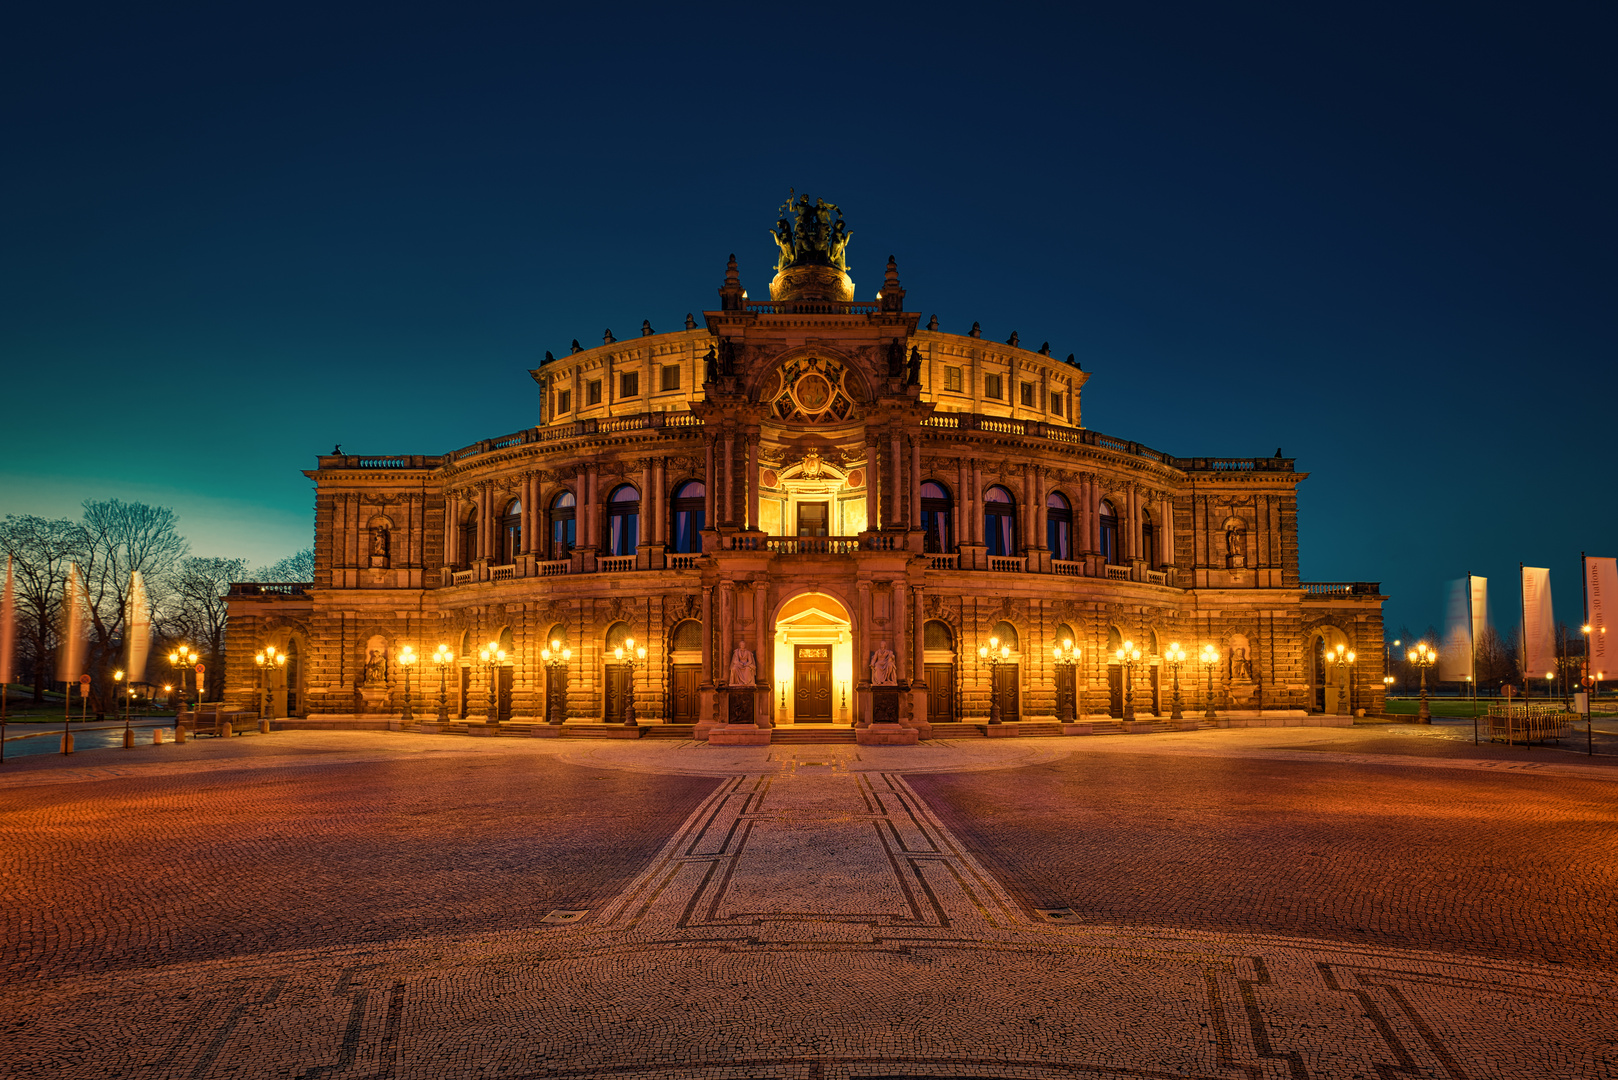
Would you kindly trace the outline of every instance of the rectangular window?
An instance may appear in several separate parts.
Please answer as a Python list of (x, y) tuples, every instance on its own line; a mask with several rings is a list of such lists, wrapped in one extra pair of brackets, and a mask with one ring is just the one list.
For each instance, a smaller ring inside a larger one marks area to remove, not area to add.
[(660, 390), (665, 391), (674, 391), (680, 389), (680, 367), (676, 365), (667, 365), (661, 368), (661, 375)]
[(960, 367), (944, 367), (944, 390), (949, 391), (960, 392), (962, 388), (962, 371)]
[(1059, 417), (1064, 415), (1064, 394), (1060, 393), (1052, 393), (1050, 398), (1051, 404), (1051, 413)]
[(638, 372), (620, 373), (620, 399), (626, 399), (638, 396)]
[(1001, 375), (984, 375), (984, 397), (994, 399), (1003, 399)]
[(1020, 387), (1021, 406), (1032, 408), (1035, 406), (1035, 387), (1033, 383), (1023, 382)]
[(586, 404), (589, 406), (600, 404), (602, 395), (602, 384), (601, 380), (593, 380), (588, 382), (586, 390), (587, 396)]
[(571, 392), (567, 390), (558, 391), (556, 410), (559, 415), (567, 413), (571, 411)]

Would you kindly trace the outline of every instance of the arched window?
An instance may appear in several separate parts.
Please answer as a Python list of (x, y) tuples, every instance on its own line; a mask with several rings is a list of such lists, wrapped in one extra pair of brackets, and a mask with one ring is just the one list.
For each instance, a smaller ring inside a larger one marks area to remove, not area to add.
[(567, 558), (575, 546), (576, 536), (576, 500), (572, 492), (564, 491), (553, 499), (550, 512), (551, 526), (551, 547), (550, 558), (555, 559)]
[(1052, 559), (1067, 561), (1072, 560), (1072, 525), (1073, 517), (1070, 503), (1064, 495), (1053, 491), (1047, 498), (1047, 546), (1050, 550)]
[(1148, 569), (1153, 568), (1157, 565), (1156, 552), (1156, 537), (1155, 528), (1149, 511), (1142, 510), (1141, 519), (1141, 556)]
[(478, 511), (474, 507), (459, 525), (459, 566), (467, 569), (478, 556)]
[(1102, 500), (1098, 509), (1100, 552), (1105, 563), (1117, 565), (1122, 563), (1122, 554), (1119, 544), (1118, 519), (1114, 508), (1110, 501)]
[(999, 486), (993, 486), (984, 495), (984, 534), (988, 554), (992, 556), (1012, 556), (1019, 553), (1015, 502), (1010, 492)]
[(672, 502), (672, 533), (673, 551), (677, 553), (701, 553), (701, 533), (705, 526), (705, 487), (702, 482), (693, 480), (680, 485), (675, 491)]
[(952, 553), (955, 549), (955, 539), (952, 524), (952, 502), (949, 492), (939, 483), (928, 481), (921, 485), (921, 523), (924, 534), (924, 551), (931, 553)]
[(702, 630), (701, 623), (696, 620), (684, 620), (677, 625), (672, 636), (672, 651), (679, 652), (700, 652), (702, 645)]
[(1006, 621), (1000, 621), (994, 625), (991, 635), (999, 640), (999, 645), (1009, 647), (1014, 653), (1019, 650), (1018, 634), (1014, 626)]
[(1107, 651), (1108, 658), (1113, 656), (1118, 649), (1122, 647), (1124, 639), (1119, 628), (1115, 626), (1110, 626), (1108, 630)]
[(565, 624), (560, 623), (552, 625), (543, 646), (557, 650), (568, 647), (569, 643), (569, 637), (567, 628)]
[(614, 648), (624, 645), (625, 641), (633, 636), (628, 623), (619, 621), (612, 624), (608, 629), (605, 641), (606, 654), (610, 659)]
[(515, 562), (521, 548), (522, 505), (520, 500), (512, 499), (505, 507), (499, 520), (499, 533), (501, 550), (497, 553), (499, 562), (503, 564), (510, 564)]
[(1069, 625), (1065, 623), (1061, 623), (1056, 626), (1052, 642), (1056, 646), (1065, 646), (1070, 643), (1076, 647), (1082, 647), (1081, 643)]
[(937, 620), (929, 620), (924, 625), (924, 650), (953, 651), (953, 637), (949, 626), (944, 622)]
[(615, 489), (609, 499), (607, 513), (609, 555), (615, 556), (635, 555), (638, 544), (638, 519), (640, 503), (639, 492), (633, 487), (626, 484)]

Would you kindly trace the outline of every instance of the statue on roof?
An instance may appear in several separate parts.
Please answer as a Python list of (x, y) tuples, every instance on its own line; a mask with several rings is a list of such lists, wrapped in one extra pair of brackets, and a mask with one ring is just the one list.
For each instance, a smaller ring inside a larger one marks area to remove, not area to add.
[(789, 190), (789, 197), (778, 210), (778, 222), (770, 234), (778, 249), (777, 273), (795, 266), (811, 265), (830, 266), (846, 272), (846, 249), (852, 235), (838, 205), (817, 198), (812, 204), (806, 195), (798, 195), (794, 201), (795, 192)]

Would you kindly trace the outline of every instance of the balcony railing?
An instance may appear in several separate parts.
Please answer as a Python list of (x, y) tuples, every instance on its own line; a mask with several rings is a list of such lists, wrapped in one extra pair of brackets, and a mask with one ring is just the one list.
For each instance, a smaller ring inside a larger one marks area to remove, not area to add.
[(1026, 556), (1008, 557), (989, 556), (989, 569), (994, 572), (1024, 572), (1026, 568)]
[(1075, 561), (1052, 560), (1052, 569), (1054, 574), (1066, 576), (1083, 576), (1083, 563)]
[(683, 553), (679, 554), (669, 554), (667, 558), (667, 565), (669, 569), (695, 569), (702, 555), (691, 553)]
[(571, 559), (541, 561), (537, 565), (538, 576), (545, 577), (560, 576), (570, 573)]
[(632, 555), (624, 556), (605, 557), (598, 560), (598, 569), (602, 572), (620, 572), (631, 571), (635, 569), (636, 557)]
[(832, 315), (870, 314), (881, 311), (881, 301), (786, 300), (780, 301), (750, 300), (744, 300), (745, 311), (756, 314), (799, 315), (811, 314)]
[(490, 581), (499, 581), (514, 580), (516, 576), (516, 568), (515, 564), (501, 565), (490, 567)]
[(772, 553), (780, 555), (840, 555), (852, 553), (859, 550), (859, 537), (829, 536), (820, 537), (806, 536), (794, 537), (769, 537), (767, 543), (768, 548)]
[(1146, 570), (1144, 573), (1146, 582), (1161, 585), (1167, 585), (1167, 575), (1164, 571)]
[(958, 553), (950, 553), (948, 554), (929, 554), (929, 570), (959, 570), (960, 557)]
[(1380, 582), (1305, 582), (1298, 586), (1308, 596), (1373, 596), (1380, 595)]
[(1104, 575), (1107, 579), (1116, 580), (1131, 580), (1130, 567), (1108, 564), (1104, 566)]
[(451, 581), (452, 585), (459, 585), (475, 583), (477, 580), (477, 572), (474, 568), (465, 570), (455, 571), (451, 574)]
[(230, 585), (228, 596), (290, 595), (291, 596), (304, 595), (313, 587), (313, 583), (295, 582), (237, 582)]

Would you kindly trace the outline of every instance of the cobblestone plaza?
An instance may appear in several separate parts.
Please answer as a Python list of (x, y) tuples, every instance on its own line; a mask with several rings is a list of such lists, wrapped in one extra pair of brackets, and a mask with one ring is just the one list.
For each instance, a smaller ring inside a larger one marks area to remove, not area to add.
[(298, 731), (7, 762), (1, 788), (5, 1074), (22, 1077), (1279, 1077), (1606, 1077), (1617, 1069), (1614, 767), (1564, 751), (1480, 746), (1414, 724), (1059, 738), (935, 740), (907, 747), (831, 745), (716, 746), (689, 740), (477, 739), (407, 733)]

